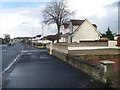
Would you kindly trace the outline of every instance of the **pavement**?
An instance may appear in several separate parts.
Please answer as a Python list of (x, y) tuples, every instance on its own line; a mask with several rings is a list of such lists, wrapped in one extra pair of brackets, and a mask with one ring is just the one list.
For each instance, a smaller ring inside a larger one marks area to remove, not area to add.
[(4, 80), (3, 83), (3, 89), (7, 90), (11, 88), (13, 89), (16, 88), (97, 88), (110, 88), (102, 83), (92, 78), (92, 77), (85, 73), (75, 68), (61, 60), (53, 56), (49, 55), (45, 49), (39, 49), (29, 46), (25, 45), (24, 49), (22, 52), (21, 57), (18, 62), (15, 66), (14, 68)]

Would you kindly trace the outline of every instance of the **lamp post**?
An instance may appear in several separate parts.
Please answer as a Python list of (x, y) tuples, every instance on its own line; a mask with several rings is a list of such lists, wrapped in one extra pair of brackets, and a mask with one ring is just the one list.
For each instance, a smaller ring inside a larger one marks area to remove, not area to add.
[[(42, 39), (44, 37), (43, 29), (44, 23), (42, 22)], [(44, 49), (44, 45), (43, 42), (44, 44), (43, 39), (42, 40), (42, 49), (43, 47)]]
[[(22, 23), (25, 24), (30, 24), (32, 27), (32, 39), (33, 37), (33, 25), (30, 23)], [(32, 47), (33, 45), (33, 40), (31, 39)]]

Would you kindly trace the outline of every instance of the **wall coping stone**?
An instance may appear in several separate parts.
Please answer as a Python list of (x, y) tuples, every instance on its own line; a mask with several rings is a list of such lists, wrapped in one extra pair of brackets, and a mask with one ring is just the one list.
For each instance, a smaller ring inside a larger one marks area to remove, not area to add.
[(100, 63), (106, 65), (110, 64), (114, 64), (115, 62), (107, 60), (104, 60), (100, 61)]

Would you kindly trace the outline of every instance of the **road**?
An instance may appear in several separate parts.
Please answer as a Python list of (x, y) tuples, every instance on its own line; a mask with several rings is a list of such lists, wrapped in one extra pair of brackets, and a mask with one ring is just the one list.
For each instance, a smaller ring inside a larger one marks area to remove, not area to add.
[(29, 46), (26, 46), (26, 49), (24, 50), (22, 55), (19, 61), (13, 70), (6, 79), (5, 82), (6, 82), (3, 86), (4, 89), (6, 90), (10, 88), (14, 89), (19, 88), (105, 88), (106, 86), (85, 73), (75, 68), (74, 68), (70, 65), (53, 56), (49, 55), (45, 49), (39, 49), (33, 48)]
[(2, 56), (0, 58), (2, 58), (2, 62), (1, 60), (2, 64), (2, 71), (6, 69), (4, 68), (7, 68), (12, 61), (20, 54), (24, 46), (22, 46), (24, 45), (18, 42), (14, 43), (16, 44), (10, 46), (4, 45), (2, 47)]
[(0, 45), (0, 72), (2, 72), (2, 45)]

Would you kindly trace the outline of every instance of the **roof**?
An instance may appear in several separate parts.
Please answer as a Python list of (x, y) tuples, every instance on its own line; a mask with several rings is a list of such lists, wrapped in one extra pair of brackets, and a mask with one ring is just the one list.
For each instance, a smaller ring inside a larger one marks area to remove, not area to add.
[(116, 34), (115, 36), (120, 36), (120, 34)]
[(87, 19), (83, 20), (78, 20), (72, 19), (70, 20), (73, 26), (74, 25), (82, 25), (82, 23)]
[(67, 22), (63, 23), (65, 29), (67, 29), (69, 27), (70, 23), (71, 22), (73, 26), (81, 26), (82, 24), (86, 19), (82, 20), (74, 19), (69, 20), (71, 21), (65, 21)]
[(84, 22), (85, 21), (86, 21), (91, 24), (91, 26), (95, 27), (95, 31), (99, 34), (100, 37), (101, 35), (97, 30), (97, 25), (96, 24), (92, 24), (86, 19), (84, 20), (72, 20), (72, 24), (75, 25), (79, 25), (79, 27), (75, 28), (77, 29), (73, 31), (72, 35), (79, 29)]
[[(92, 24), (86, 19), (82, 20), (76, 19), (71, 19), (70, 21), (73, 26), (78, 26), (71, 34), (71, 35), (75, 33), (81, 26), (85, 21), (89, 22), (91, 25), (92, 26), (94, 27), (96, 32), (101, 36), (101, 35), (97, 30), (97, 25), (96, 24)], [(70, 24), (69, 21), (65, 23), (63, 23), (65, 29), (67, 29), (68, 28)], [(67, 35), (63, 35), (61, 36), (65, 36)]]
[[(71, 25), (77, 25), (81, 26), (86, 19), (82, 20), (72, 19), (69, 21), (73, 24)], [(69, 22), (67, 21), (68, 22), (64, 23), (63, 22), (64, 28), (68, 28), (69, 26)], [(92, 25), (97, 29), (97, 25), (96, 24), (92, 24)]]
[(48, 35), (41, 38), (40, 40), (57, 40), (57, 38), (61, 38), (59, 37), (63, 34), (61, 33), (58, 34), (58, 33), (54, 35)]

